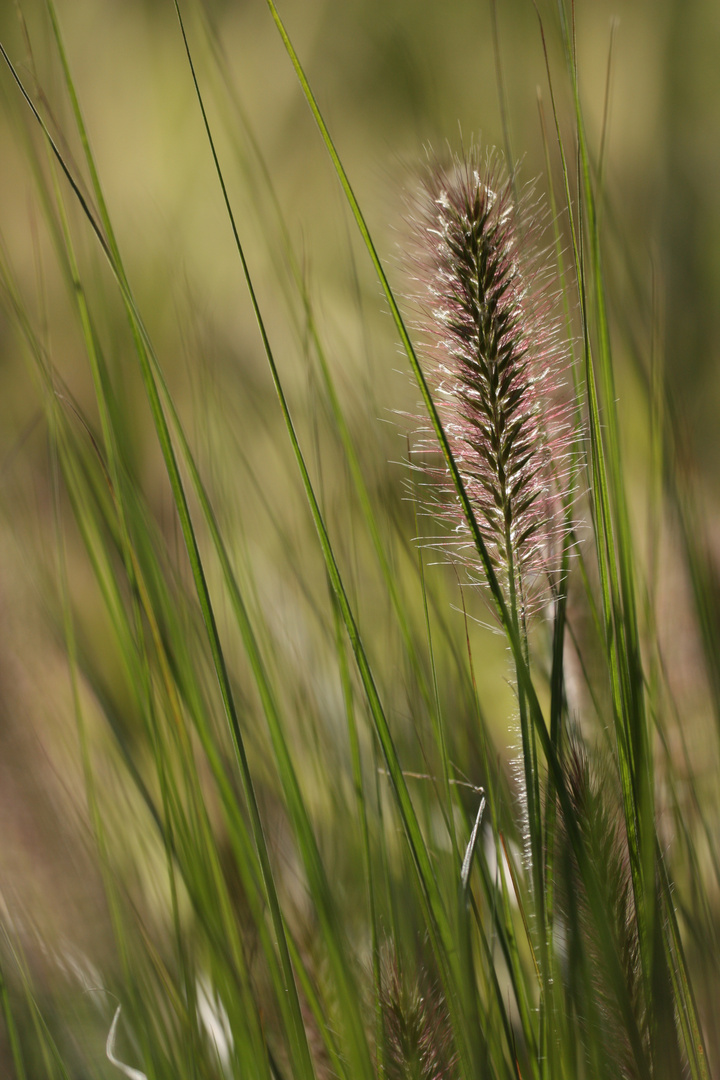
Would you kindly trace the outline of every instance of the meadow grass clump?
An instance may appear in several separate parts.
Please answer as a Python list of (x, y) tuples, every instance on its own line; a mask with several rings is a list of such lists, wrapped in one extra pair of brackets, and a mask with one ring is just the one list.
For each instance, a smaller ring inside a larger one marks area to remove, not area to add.
[[(129, 270), (53, 0), (38, 15), (52, 48), (36, 54), (33, 22), (1, 59), (33, 203), (39, 307), (3, 243), (0, 253), (0, 299), (38, 413), (13, 454), (41, 487), (32, 530), (6, 506), (43, 604), (43, 651), (64, 674), (39, 688), (41, 731), (60, 782), (52, 792), (68, 852), (74, 841), (96, 878), (61, 927), (17, 885), (3, 883), (0, 947), (1, 1068), (19, 1080), (128, 1076), (136, 1080), (381, 1080), (707, 1080), (719, 1064), (713, 1011), (720, 983), (717, 758), (692, 741), (708, 734), (704, 714), (719, 715), (710, 565), (697, 539), (689, 489), (679, 498), (674, 432), (656, 366), (640, 407), (648, 429), (650, 557), (646, 555), (618, 399), (610, 286), (604, 273), (606, 196), (581, 109), (573, 15), (561, 2), (552, 32), (565, 63), (546, 67), (555, 139), (541, 110), (553, 250), (541, 251), (537, 209), (494, 155), (476, 149), (428, 172), (414, 209), (413, 273), (421, 284), (422, 331), (417, 347), (355, 191), (275, 2), (267, 0), (267, 25), (284, 47), (373, 276), (369, 290), (351, 245), (347, 257), (358, 325), (372, 327), (367, 295), (384, 294), (383, 364), (399, 340), (423, 402), (429, 504), (458, 530), (445, 552), (485, 586), (467, 590), (411, 540), (417, 524), (374, 411), (319, 307), (280, 187), (236, 91), (232, 69), (206, 4), (174, 4), (174, 41), (233, 260), (222, 272), (249, 301), (257, 347), (238, 347), (235, 295), (227, 357), (212, 368), (205, 333), (188, 334), (168, 318), (170, 285), (154, 279), (150, 297)], [(706, 665), (694, 699), (678, 690), (661, 623), (659, 534), (689, 586), (675, 598)], [(216, 390), (207, 413), (168, 361), (182, 348)], [(270, 289), (255, 268), (258, 232), (276, 276)], [(507, 746), (520, 721), (520, 780)], [(239, 213), (238, 180), (251, 210)]]

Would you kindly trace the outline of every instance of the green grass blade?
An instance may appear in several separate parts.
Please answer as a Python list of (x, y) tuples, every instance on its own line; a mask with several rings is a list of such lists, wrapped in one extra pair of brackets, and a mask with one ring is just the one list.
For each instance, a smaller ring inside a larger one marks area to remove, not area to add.
[[(452, 936), (447, 914), (441, 900), (427, 850), (398, 759), (395, 746), (360, 634), (352, 612), (320, 508), (299, 443), (255, 293), (215, 149), (186, 39), (185, 39), (194, 82), (215, 164), (256, 319), (283, 416), (316, 528), (329, 578), (349, 637), (391, 780), (415, 868), (428, 926), (436, 958), (442, 973), (449, 1006), (455, 1013), (461, 1058), (469, 1069), (477, 1058), (475, 1047), (477, 1035), (472, 1035), (463, 1019), (458, 1005), (452, 972), (448, 958), (451, 953)], [(177, 13), (184, 33), (179, 7)]]
[(61, 153), (25, 89), (2, 44), (0, 51), (32, 113), (40, 125), (92, 228), (116, 278), (131, 318), (136, 339), (142, 345), (138, 350), (143, 378), (156, 432), (166, 466), (213, 659), (225, 711), (232, 737), (245, 797), (250, 811), (254, 836), (260, 858), (269, 905), (276, 932), (286, 984), (286, 995), (283, 1004), (288, 1012), (288, 1032), (296, 1065), (302, 1076), (310, 1080), (314, 1075), (288, 950), (284, 927), (260, 816), (235, 705), (234, 698), (189, 508), (165, 416), (146, 351), (150, 344), (145, 329), (139, 317), (123, 270), (116, 257), (116, 245), (105, 237), (77, 183), (74, 179)]

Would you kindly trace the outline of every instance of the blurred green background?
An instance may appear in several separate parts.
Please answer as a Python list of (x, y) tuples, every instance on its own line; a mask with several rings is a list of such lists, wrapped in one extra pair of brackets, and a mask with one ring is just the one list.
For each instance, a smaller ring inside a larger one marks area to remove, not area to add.
[[(611, 20), (617, 18), (610, 104), (607, 173), (613, 220), (624, 237), (642, 287), (652, 259), (662, 295), (668, 368), (701, 447), (714, 433), (718, 345), (718, 130), (720, 13), (713, 2), (661, 2), (591, 3), (577, 5), (577, 30), (583, 99), (592, 138), (597, 146), (602, 122)], [(171, 2), (97, 3), (75, 0), (59, 7), (73, 71), (123, 248), (156, 315), (174, 325), (173, 301), (182, 302), (182, 289), (196, 290), (220, 336), (236, 344), (244, 311), (235, 263)], [(289, 1), (282, 12), (323, 107), (350, 175), (386, 254), (393, 250), (399, 176), (421, 156), (424, 145), (458, 147), (460, 137), (502, 145), (490, 3), (374, 3), (370, 0), (339, 4)], [(297, 241), (301, 236), (322, 291), (345, 284), (334, 272), (344, 261), (339, 193), (266, 7), (259, 2), (203, 4), (226, 56), (229, 73), (269, 163)], [(544, 172), (535, 89), (547, 90), (537, 17), (530, 2), (499, 0), (497, 19), (512, 154), (523, 161), (524, 178)], [(4, 240), (23, 283), (36, 286), (28, 200), (31, 189), (17, 135), (19, 97), (5, 70), (2, 85), (2, 223)], [(22, 4), (46, 92), (61, 124), (67, 118), (58, 71), (54, 69), (42, 3)], [(2, 41), (20, 65), (26, 52), (13, 3), (6, 2), (0, 15)], [(22, 408), (7, 390), (3, 393), (5, 446), (10, 445)], [(557, 53), (552, 27), (555, 5), (545, 4), (551, 60)], [(263, 274), (262, 251), (253, 251), (255, 274)], [(13, 368), (6, 344), (4, 374)]]
[[(617, 314), (644, 331), (654, 275), (668, 373), (710, 484), (717, 444), (720, 239), (718, 197), (720, 72), (716, 60), (720, 37), (720, 10), (712, 0), (594, 3), (577, 7), (577, 34), (583, 97), (591, 143), (599, 147), (612, 20), (617, 20), (611, 83), (606, 171), (611, 226), (633, 273), (616, 291)], [(215, 337), (217, 350), (233, 352), (263, 394), (267, 381), (252, 358), (259, 356), (171, 2), (120, 3), (74, 0), (58, 7), (73, 71), (109, 201), (135, 285), (168, 343), (161, 350), (169, 373), (182, 366), (174, 334), (192, 304)], [(342, 4), (287, 0), (282, 11), (384, 255), (394, 256), (401, 205), (398, 191), (426, 145), (459, 147), (460, 138), (504, 146), (498, 98), (491, 3), (350, 0)], [(359, 352), (345, 253), (347, 227), (339, 191), (268, 12), (261, 2), (202, 2), (226, 58), (228, 75), (265, 155), (296, 242), (302, 246), (320, 302), (346, 340), (349, 354)], [(548, 96), (538, 21), (530, 0), (497, 0), (497, 26), (512, 156), (521, 160), (524, 180), (543, 174), (544, 164), (535, 92)], [(17, 90), (2, 72), (2, 235), (23, 289), (37, 292), (43, 237), (33, 244), (32, 188), (18, 127), (24, 120)], [(61, 128), (68, 116), (42, 2), (21, 5), (44, 88)], [(3, 324), (2, 452), (7, 455), (32, 409)], [(258, 229), (239, 176), (233, 190), (264, 302), (273, 304), (274, 280), (264, 232)], [(0, 10), (0, 34), (12, 58), (21, 65), (28, 60), (14, 0)], [(388, 342), (371, 278), (362, 264), (359, 284), (370, 300), (366, 314)], [(246, 137), (225, 104), (220, 139), (242, 142)], [(558, 59), (554, 4), (544, 4), (551, 63)], [(200, 58), (207, 93), (219, 76)], [(52, 279), (46, 269), (47, 303), (53, 302)], [(647, 333), (638, 333), (639, 348), (647, 352)], [(567, 95), (557, 86), (561, 112)], [(226, 141), (225, 166), (233, 169)]]
[[(323, 573), (231, 238), (171, 0), (57, 0), (68, 55), (126, 266), (168, 381), (241, 559), (251, 565), (260, 603), (286, 632), (298, 669), (314, 664), (302, 607), (288, 608), (294, 568), (322, 588)], [(584, 0), (576, 9), (581, 91), (591, 145), (599, 151), (604, 119), (610, 42), (613, 37), (605, 164), (607, 267), (619, 391), (628, 450), (641, 486), (646, 424), (636, 395), (654, 354), (664, 363), (673, 401), (702, 481), (711, 545), (720, 557), (715, 508), (720, 489), (720, 8), (713, 0)], [(316, 311), (343, 403), (373, 493), (401, 519), (408, 540), (416, 534), (411, 508), (402, 501), (408, 424), (398, 413), (418, 411), (417, 398), (371, 269), (349, 222), (340, 189), (263, 0), (203, 0), (188, 6), (188, 26), (248, 258), (301, 434), (348, 562), (355, 558), (343, 473), (327, 450), (316, 377), (303, 352), (302, 313), (287, 297), (291, 277), (270, 191), (251, 144), (255, 138), (271, 175)], [(511, 155), (522, 162), (520, 176), (547, 190), (538, 90), (550, 125), (548, 88), (538, 18), (530, 0), (497, 0), (495, 17), (487, 0), (285, 0), (280, 8), (394, 283), (402, 294), (403, 191), (429, 145), (439, 151), (475, 140), (504, 147), (493, 36), (497, 33)], [(79, 824), (82, 780), (74, 744), (62, 647), (48, 627), (43, 575), (55, 567), (49, 456), (39, 389), (10, 317), (0, 308), (0, 815), (4, 823), (0, 875), (21, 906), (40, 911), (49, 893), (59, 933), (75, 934), (80, 911), (92, 935), (100, 886)], [(0, 72), (0, 238), (22, 298), (72, 395), (94, 416), (92, 387), (83, 348), (34, 185), (26, 141), (42, 161), (42, 144), (5, 66)], [(92, 236), (76, 213), (80, 253), (104, 315), (102, 338), (135, 428), (130, 450), (158, 525), (171, 547), (181, 545), (119, 299)], [(2, 2), (0, 39), (31, 89), (34, 66), (48, 107), (73, 159), (82, 160), (42, 1)], [(69, 541), (73, 595), (83, 596), (84, 635), (99, 658), (106, 632), (80, 551)], [(383, 618), (382, 599), (358, 568), (355, 584), (367, 626)], [(684, 687), (690, 694), (698, 662), (689, 630), (677, 636)], [(561, 71), (553, 3), (540, 3), (554, 72)], [(560, 76), (556, 88), (560, 114), (572, 132), (568, 87)], [(500, 719), (509, 706), (507, 689), (490, 680)], [(485, 659), (504, 655), (488, 634)], [(388, 672), (396, 659), (391, 650), (378, 659)]]

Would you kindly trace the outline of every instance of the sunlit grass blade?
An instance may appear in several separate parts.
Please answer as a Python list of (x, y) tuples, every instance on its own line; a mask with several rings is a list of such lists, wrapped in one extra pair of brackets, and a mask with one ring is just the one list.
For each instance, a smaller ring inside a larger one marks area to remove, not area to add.
[(25, 1069), (24, 1058), (14, 1014), (13, 1006), (11, 1002), (2, 962), (0, 962), (0, 1003), (5, 1024), (14, 1069), (18, 1080), (26, 1080), (27, 1074)]
[[(291, 813), (299, 830), (299, 838), (325, 921), (327, 940), (332, 949), (337, 935), (327, 920), (332, 918), (328, 888), (284, 742), (276, 707), (237, 587), (233, 587), (234, 606), (239, 614), (244, 638), (248, 646), (270, 725), (286, 792), (289, 798)], [(144, 376), (151, 398), (176, 498), (180, 500), (184, 532), (191, 551), (191, 559), (204, 603), (206, 621), (215, 644), (214, 648), (216, 663), (221, 669), (220, 680), (223, 686), (227, 704), (232, 699), (217, 638), (198, 554), (177, 468), (159, 400), (154, 398), (154, 385), (150, 371), (146, 367)], [(344, 987), (344, 1006), (353, 1026), (357, 1060), (364, 1060), (364, 1070), (369, 1071), (370, 1062), (355, 1007), (356, 995), (347, 984), (348, 974), (346, 960), (334, 949), (334, 969), (340, 985)], [(108, 247), (116, 264), (119, 257), (97, 178), (93, 165), (91, 171), (106, 230), (109, 236)], [(144, 341), (139, 351), (141, 362), (147, 364)], [(78, 124), (82, 123), (76, 98), (72, 95)], [(127, 287), (121, 267), (115, 266), (122, 282)], [(134, 309), (129, 304), (129, 316), (134, 320)], [(229, 565), (226, 559), (223, 568), (227, 575)], [(89, 146), (85, 137), (83, 141), (89, 154)], [(136, 337), (142, 337), (135, 325)], [(66, 79), (70, 72), (65, 65)], [(55, 29), (59, 39), (59, 31), (55, 22)], [(220, 539), (214, 529), (214, 539)]]
[[(60, 152), (23, 86), (4, 48), (0, 44), (0, 50), (36, 119), (41, 126), (114, 272), (130, 316), (153, 420), (167, 470), (191, 567), (221, 693), (234, 745), (245, 795), (251, 815), (254, 836), (260, 857), (269, 905), (274, 923), (286, 982), (286, 993), (280, 1005), (288, 1011), (288, 1032), (297, 1066), (302, 1076), (312, 1077), (314, 1072), (308, 1048), (278, 900), (258, 807), (234, 702), (234, 698), (189, 508), (165, 416), (146, 351), (147, 336), (137, 313), (122, 266), (117, 260), (115, 243), (105, 237), (78, 185), (74, 180)], [(83, 126), (78, 109), (75, 119)]]
[[(468, 1068), (477, 1056), (476, 1037), (470, 1033), (459, 1002), (455, 997), (454, 981), (448, 959), (451, 946), (450, 923), (439, 896), (425, 844), (398, 760), (396, 750), (355, 619), (352, 613), (326, 528), (294, 427), (253, 287), (206, 116), (188, 47), (188, 59), (191, 66), (199, 101), (243, 270), (286, 426), (298, 465), (317, 531), (331, 584), (336, 596), (352, 647), (390, 775), (415, 866), (435, 955), (441, 972), (449, 1004), (459, 1028), (456, 1033), (460, 1040), (459, 1051)], [(179, 8), (178, 14), (184, 34)]]

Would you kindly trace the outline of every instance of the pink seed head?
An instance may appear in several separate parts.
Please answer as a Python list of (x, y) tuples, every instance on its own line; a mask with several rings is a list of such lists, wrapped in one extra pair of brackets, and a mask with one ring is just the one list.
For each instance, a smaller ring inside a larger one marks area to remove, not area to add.
[[(417, 282), (427, 373), (450, 444), (496, 573), (507, 589), (511, 584), (523, 611), (540, 600), (557, 574), (565, 529), (563, 508), (569, 452), (573, 434), (568, 403), (561, 395), (569, 354), (561, 336), (549, 274), (536, 242), (543, 227), (542, 216), (526, 195), (516, 202), (512, 184), (497, 154), (473, 148), (464, 160), (455, 159), (448, 169), (433, 164), (426, 172), (410, 218), (416, 247), (411, 260)], [(455, 526), (449, 547), (475, 572), (480, 562), (446, 469), (430, 467), (429, 472), (450, 497), (439, 503), (441, 516)]]

